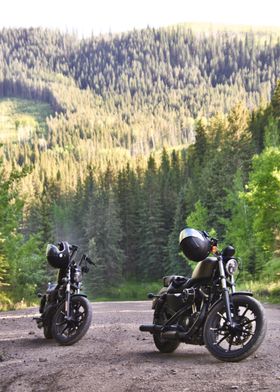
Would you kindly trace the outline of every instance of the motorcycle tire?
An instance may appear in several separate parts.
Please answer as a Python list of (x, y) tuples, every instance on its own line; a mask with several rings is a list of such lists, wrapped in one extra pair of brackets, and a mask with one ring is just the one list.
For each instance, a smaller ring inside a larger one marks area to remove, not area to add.
[(89, 301), (85, 297), (81, 296), (73, 296), (70, 301), (71, 311), (71, 319), (69, 320), (66, 319), (65, 308), (65, 302), (61, 303), (58, 308), (53, 318), (52, 327), (52, 333), (53, 337), (59, 344), (64, 345), (71, 345), (75, 343), (79, 340), (85, 335), (89, 328), (91, 324), (92, 318), (92, 307)]
[[(160, 352), (163, 353), (171, 353), (175, 351), (178, 347), (181, 341), (175, 340), (170, 341), (163, 338), (161, 333), (156, 333), (152, 335), (154, 340), (155, 345)], [(157, 302), (155, 306), (155, 309), (153, 322), (154, 324), (158, 324), (160, 325), (166, 322), (171, 316), (168, 311), (166, 304), (164, 303)]]
[(44, 325), (43, 329), (44, 337), (47, 339), (51, 339), (53, 338), (52, 331), (52, 326), (48, 324), (46, 325)]
[(243, 360), (252, 354), (260, 345), (265, 337), (266, 329), (266, 321), (263, 306), (255, 299), (249, 296), (240, 294), (232, 297), (232, 318), (237, 327), (233, 328), (227, 325), (227, 320), (225, 306), (223, 300), (216, 304), (210, 311), (204, 326), (204, 343), (211, 354), (221, 361), (236, 362)]
[(53, 338), (52, 331), (52, 322), (53, 316), (56, 310), (56, 305), (54, 304), (44, 304), (44, 308), (39, 310), (42, 310), (43, 328), (44, 337), (47, 339), (51, 339)]

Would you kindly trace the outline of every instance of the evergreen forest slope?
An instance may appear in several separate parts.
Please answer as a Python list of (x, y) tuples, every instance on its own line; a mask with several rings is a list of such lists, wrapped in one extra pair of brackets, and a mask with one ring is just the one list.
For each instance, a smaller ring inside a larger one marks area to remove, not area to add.
[(23, 298), (29, 301), (46, 274), (43, 248), (47, 242), (64, 239), (75, 242), (92, 255), (98, 266), (85, 284), (89, 293), (117, 296), (132, 290), (135, 281), (154, 281), (167, 273), (190, 273), (192, 267), (181, 255), (178, 246), (178, 234), (185, 224), (215, 232), (221, 241), (235, 244), (244, 261), (243, 279), (255, 279), (265, 276), (271, 284), (270, 292), (278, 293), (280, 213), (279, 147), (280, 85), (276, 83), (280, 75), (280, 36), (278, 31), (197, 30), (181, 25), (168, 28), (133, 31), (124, 34), (95, 37), (81, 40), (74, 36), (44, 29), (1, 29), (0, 34), (0, 107), (1, 111), (0, 134), (1, 147), (0, 194), (0, 270), (1, 300), (6, 306)]

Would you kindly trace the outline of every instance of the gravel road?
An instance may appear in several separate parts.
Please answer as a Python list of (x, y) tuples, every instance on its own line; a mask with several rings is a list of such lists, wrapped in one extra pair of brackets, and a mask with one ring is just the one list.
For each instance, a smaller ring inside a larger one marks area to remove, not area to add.
[(151, 323), (152, 319), (151, 302), (142, 302), (127, 302), (93, 303), (93, 321), (89, 331), (82, 340), (70, 347), (59, 346), (54, 341), (44, 339), (42, 331), (37, 328), (32, 318), (38, 310), (31, 308), (26, 310), (0, 313), (0, 391), (15, 392), (64, 391), (111, 392), (166, 391), (170, 392), (235, 391), (263, 391), (276, 392), (280, 391), (280, 306), (265, 306), (268, 323), (268, 331), (265, 341), (254, 355), (239, 363), (224, 363), (217, 360), (203, 347), (181, 344), (174, 354), (162, 354), (157, 351), (152, 340), (152, 335), (141, 333), (138, 328), (140, 323)]

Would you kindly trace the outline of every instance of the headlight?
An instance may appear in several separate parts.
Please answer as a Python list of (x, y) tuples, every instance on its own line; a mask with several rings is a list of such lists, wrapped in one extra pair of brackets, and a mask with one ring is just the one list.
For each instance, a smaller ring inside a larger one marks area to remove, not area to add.
[(228, 260), (225, 266), (226, 271), (228, 275), (233, 275), (236, 271), (238, 267), (238, 264), (236, 259), (232, 259)]
[(82, 281), (82, 274), (81, 270), (77, 269), (76, 269), (74, 273), (74, 280), (77, 284), (78, 283)]

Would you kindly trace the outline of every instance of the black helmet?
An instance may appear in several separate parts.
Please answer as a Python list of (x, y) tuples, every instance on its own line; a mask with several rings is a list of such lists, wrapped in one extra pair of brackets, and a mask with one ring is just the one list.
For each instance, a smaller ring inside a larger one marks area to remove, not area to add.
[(58, 247), (52, 244), (47, 244), (46, 256), (49, 263), (52, 267), (61, 269), (66, 268), (68, 267), (70, 259), (69, 248), (69, 244), (66, 242), (61, 242), (58, 246)]
[(193, 261), (201, 261), (205, 259), (209, 255), (211, 248), (211, 244), (210, 239), (206, 232), (200, 231), (190, 228), (186, 228), (181, 231), (179, 239), (180, 246), (185, 256), (189, 259)]

